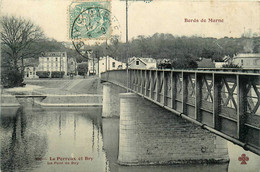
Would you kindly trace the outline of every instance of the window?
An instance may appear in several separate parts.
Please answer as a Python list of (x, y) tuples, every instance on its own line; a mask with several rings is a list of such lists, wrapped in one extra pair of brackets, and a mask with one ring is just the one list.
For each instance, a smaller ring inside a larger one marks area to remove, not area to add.
[(139, 61), (136, 61), (136, 65), (139, 65)]
[(47, 58), (47, 61), (49, 61), (49, 58)]
[(243, 67), (243, 59), (241, 59), (241, 64)]
[(112, 67), (115, 67), (115, 62), (112, 62)]
[(58, 58), (56, 56), (56, 61), (58, 61)]

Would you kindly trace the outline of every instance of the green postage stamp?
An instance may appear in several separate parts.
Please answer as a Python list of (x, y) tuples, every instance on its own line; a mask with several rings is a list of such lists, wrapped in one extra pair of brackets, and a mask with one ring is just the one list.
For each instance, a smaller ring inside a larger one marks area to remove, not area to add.
[(68, 10), (69, 14), (69, 39), (74, 40), (79, 40), (100, 39), (109, 39), (111, 35), (112, 30), (111, 27), (111, 11), (110, 13), (111, 7), (111, 1), (107, 1), (103, 0), (105, 1), (76, 1), (71, 3)]

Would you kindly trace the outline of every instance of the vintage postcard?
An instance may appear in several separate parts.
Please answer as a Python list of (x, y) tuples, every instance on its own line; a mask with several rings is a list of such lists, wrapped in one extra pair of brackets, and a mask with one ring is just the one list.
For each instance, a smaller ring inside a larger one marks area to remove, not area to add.
[(165, 172), (173, 171), (188, 172), (260, 172), (260, 0), (81, 0), (2, 0), (0, 4), (1, 72), (0, 126), (1, 130), (1, 160), (0, 171), (5, 172), (19, 171), (24, 172), (130, 172), (134, 171)]

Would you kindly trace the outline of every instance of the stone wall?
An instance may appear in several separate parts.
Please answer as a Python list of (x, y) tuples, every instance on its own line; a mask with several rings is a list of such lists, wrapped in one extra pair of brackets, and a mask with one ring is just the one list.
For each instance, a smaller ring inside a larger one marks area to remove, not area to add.
[(120, 105), (119, 107), (120, 101), (119, 94), (122, 93), (123, 93), (127, 91), (121, 87), (117, 86), (113, 84), (108, 83), (104, 83), (103, 86), (103, 102), (102, 117), (119, 117), (120, 109)]
[(156, 164), (202, 163), (206, 163), (229, 162), (227, 145), (226, 141), (219, 137), (193, 124), (149, 101), (133, 93), (120, 94), (120, 120), (119, 153), (118, 160), (120, 164), (131, 165)]

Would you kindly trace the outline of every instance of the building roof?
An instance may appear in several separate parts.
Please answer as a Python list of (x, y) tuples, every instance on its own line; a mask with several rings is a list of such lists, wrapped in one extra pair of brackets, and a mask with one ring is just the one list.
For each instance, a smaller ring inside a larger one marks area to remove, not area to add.
[(107, 59), (108, 61), (112, 59), (114, 61), (124, 63), (120, 61), (115, 59), (112, 57), (106, 56), (102, 56), (104, 57), (100, 57), (99, 61), (100, 59), (100, 61), (105, 60)]
[(67, 53), (65, 52), (43, 52), (41, 55), (41, 57), (62, 57), (67, 56)]
[(237, 55), (233, 58), (260, 58), (260, 53), (241, 53)]
[(135, 57), (131, 57), (133, 58), (129, 58), (128, 62), (129, 60), (129, 64), (130, 64), (135, 61), (138, 60), (139, 60), (145, 64), (150, 63), (156, 63), (156, 60), (152, 58), (147, 58)]

